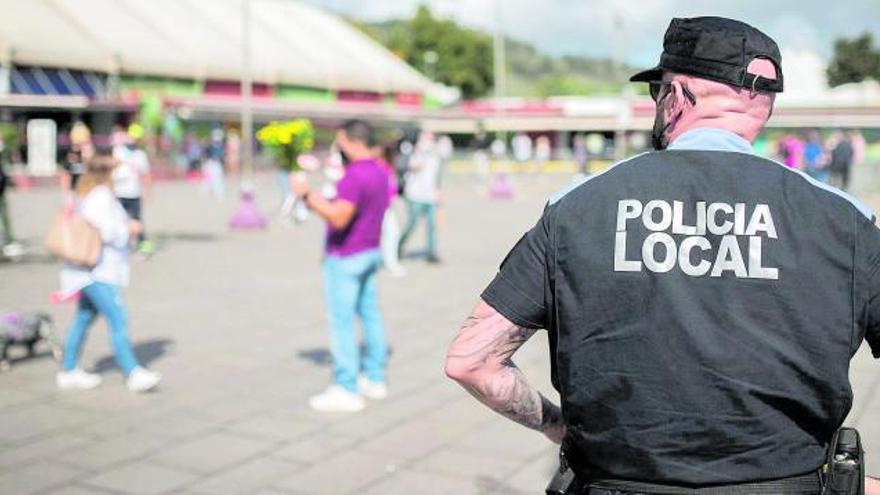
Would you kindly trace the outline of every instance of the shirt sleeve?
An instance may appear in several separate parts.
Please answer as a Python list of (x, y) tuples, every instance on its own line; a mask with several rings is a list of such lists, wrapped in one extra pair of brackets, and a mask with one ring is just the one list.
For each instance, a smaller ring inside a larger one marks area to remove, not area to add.
[(549, 292), (548, 259), (550, 248), (549, 209), (545, 209), (544, 213), (538, 223), (521, 238), (504, 259), (497, 274), (481, 296), (484, 301), (512, 322), (520, 326), (530, 328), (546, 328), (548, 319), (547, 296)]
[(857, 281), (862, 281), (863, 286), (861, 291), (865, 302), (864, 315), (862, 322), (864, 337), (870, 347), (874, 357), (880, 359), (880, 231), (872, 219), (863, 219), (857, 236), (856, 259)]
[(350, 175), (346, 174), (337, 184), (337, 199), (341, 199), (357, 205), (359, 204), (361, 193), (361, 189), (358, 182)]

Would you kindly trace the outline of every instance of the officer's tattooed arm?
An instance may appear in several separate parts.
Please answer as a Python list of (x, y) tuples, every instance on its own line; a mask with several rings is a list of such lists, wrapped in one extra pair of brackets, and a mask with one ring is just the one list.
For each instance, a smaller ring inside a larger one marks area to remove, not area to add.
[(530, 386), (521, 371), (512, 361), (512, 356), (536, 331), (518, 326), (481, 300), (463, 325), (449, 348), (446, 360), (446, 373), (476, 398), (495, 411), (520, 424), (542, 432), (554, 442), (560, 443), (565, 431), (560, 409)]

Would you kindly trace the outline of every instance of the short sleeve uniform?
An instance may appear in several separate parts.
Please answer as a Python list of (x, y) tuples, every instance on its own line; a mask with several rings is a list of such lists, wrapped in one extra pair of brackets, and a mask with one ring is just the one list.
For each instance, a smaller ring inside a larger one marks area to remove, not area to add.
[(537, 224), (516, 244), (481, 297), (516, 325), (549, 331), (553, 384), (560, 392), (568, 433), (565, 447), (579, 469), (596, 475), (666, 484), (707, 485), (778, 479), (812, 472), (822, 464), (827, 442), (846, 417), (852, 403), (848, 363), (864, 340), (880, 358), (880, 235), (872, 213), (852, 198), (786, 166), (754, 156), (747, 141), (717, 129), (703, 129), (682, 135), (667, 151), (646, 153), (625, 161), (550, 200)]

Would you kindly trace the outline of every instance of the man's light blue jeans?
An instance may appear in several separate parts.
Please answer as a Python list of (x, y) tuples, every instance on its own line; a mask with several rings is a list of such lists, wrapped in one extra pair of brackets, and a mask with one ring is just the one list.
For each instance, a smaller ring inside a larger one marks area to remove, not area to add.
[[(333, 358), (333, 376), (334, 382), (352, 392), (357, 392), (357, 376), (362, 370), (370, 381), (384, 383), (386, 379), (386, 370), (388, 350), (385, 330), (379, 307), (377, 280), (377, 274), (382, 264), (381, 252), (376, 249), (347, 256), (327, 256), (324, 261), (324, 271), (325, 293), (330, 332), (331, 351)], [(361, 361), (355, 324), (355, 315), (361, 319), (365, 352)]]
[(68, 332), (63, 358), (62, 368), (66, 371), (72, 370), (76, 367), (81, 349), (87, 335), (88, 330), (99, 313), (103, 314), (107, 320), (110, 334), (110, 340), (116, 362), (126, 376), (139, 364), (134, 354), (127, 335), (128, 327), (127, 313), (122, 301), (120, 288), (114, 285), (100, 282), (94, 282), (81, 290), (77, 313)]

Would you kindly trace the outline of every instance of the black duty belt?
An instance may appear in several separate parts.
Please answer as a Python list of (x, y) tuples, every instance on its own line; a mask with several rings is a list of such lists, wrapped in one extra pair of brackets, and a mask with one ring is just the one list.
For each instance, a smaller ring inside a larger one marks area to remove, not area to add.
[(818, 473), (812, 473), (806, 475), (770, 481), (698, 488), (691, 488), (631, 481), (607, 479), (592, 479), (587, 483), (588, 488), (585, 493), (590, 493), (589, 489), (594, 488), (629, 493), (656, 495), (683, 495), (687, 494), (700, 495), (796, 495), (817, 494), (821, 493), (821, 485)]

